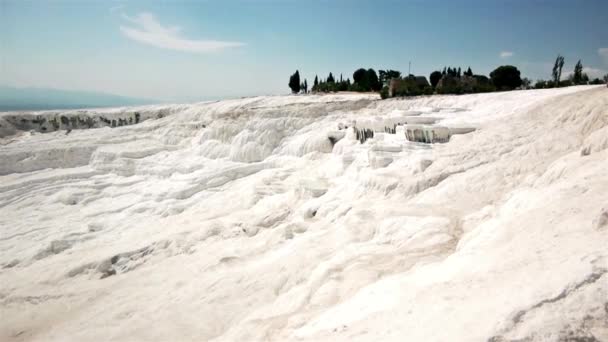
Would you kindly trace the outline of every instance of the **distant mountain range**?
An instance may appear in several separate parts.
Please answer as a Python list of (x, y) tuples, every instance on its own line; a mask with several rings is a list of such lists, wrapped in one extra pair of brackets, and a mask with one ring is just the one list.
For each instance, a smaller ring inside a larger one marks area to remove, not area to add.
[(46, 88), (20, 88), (4, 86), (0, 86), (0, 111), (25, 110), (69, 109), (81, 108), (102, 107), (128, 106), (158, 103), (159, 101), (144, 99), (127, 97), (111, 94), (93, 92), (65, 90)]

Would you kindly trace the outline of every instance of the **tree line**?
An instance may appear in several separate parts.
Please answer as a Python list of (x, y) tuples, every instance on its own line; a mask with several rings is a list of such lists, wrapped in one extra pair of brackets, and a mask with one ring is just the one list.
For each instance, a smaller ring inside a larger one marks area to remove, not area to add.
[[(585, 72), (581, 60), (578, 61), (568, 79), (562, 81), (562, 73), (565, 60), (563, 56), (558, 55), (555, 61), (550, 81), (539, 80), (534, 84), (527, 78), (522, 78), (519, 69), (512, 65), (503, 65), (496, 68), (487, 76), (478, 74), (474, 74), (470, 66), (465, 70), (460, 67), (447, 66), (440, 70), (433, 71), (429, 76), (430, 84), (424, 76), (417, 76), (410, 74), (405, 76), (398, 70), (379, 70), (377, 74), (373, 68), (359, 68), (352, 73), (352, 83), (350, 78), (343, 79), (342, 73), (337, 79), (331, 71), (326, 78), (320, 78), (316, 74), (310, 92), (325, 93), (343, 91), (370, 92), (379, 92), (382, 98), (398, 96), (411, 96), (441, 94), (462, 94), (512, 90), (517, 89), (548, 88), (587, 84), (599, 84), (608, 83), (608, 74), (601, 80), (597, 78), (591, 80)], [(301, 82), (299, 70), (290, 76), (288, 85), (293, 94), (309, 92), (307, 80)]]
[[(344, 79), (341, 73), (338, 80), (331, 71), (325, 79), (315, 76), (314, 81), (310, 90), (313, 92), (321, 92), (325, 93), (330, 92), (345, 91), (368, 92), (373, 91), (378, 92), (382, 87), (382, 83), (374, 69), (358, 68), (352, 75), (353, 81), (349, 78)], [(299, 71), (297, 69), (296, 72), (290, 76), (288, 85), (292, 92), (293, 93), (308, 93), (308, 87), (306, 78), (301, 84)], [(380, 73), (383, 77), (383, 72), (381, 69)]]
[(580, 59), (577, 62), (572, 73), (566, 80), (562, 80), (562, 72), (565, 61), (564, 56), (558, 55), (554, 63), (550, 80), (546, 80), (540, 79), (535, 83), (534, 88), (539, 89), (547, 88), (564, 87), (575, 85), (582, 85), (589, 84), (591, 85), (608, 84), (608, 73), (602, 79), (598, 78), (590, 79), (588, 75), (584, 72), (584, 68)]

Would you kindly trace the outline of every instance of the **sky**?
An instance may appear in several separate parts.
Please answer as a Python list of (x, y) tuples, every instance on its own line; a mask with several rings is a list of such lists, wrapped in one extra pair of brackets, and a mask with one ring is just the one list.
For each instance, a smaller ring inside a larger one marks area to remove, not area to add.
[(549, 78), (555, 57), (561, 53), (566, 59), (564, 74), (570, 71), (579, 58), (592, 78), (608, 73), (608, 0), (602, 0), (415, 0), (389, 1), (373, 0), (293, 1), (289, 0), (209, 1), (180, 0), (176, 1), (106, 1), (84, 0), (58, 1), (0, 0), (0, 85), (15, 87), (37, 87), (109, 93), (168, 102), (185, 102), (245, 96), (289, 93), (288, 78), (297, 68), (310, 85), (316, 74), (325, 78), (329, 72), (351, 78), (356, 68), (395, 69), (407, 73), (411, 61), (411, 73), (426, 76), (446, 65), (471, 67), (476, 74), (488, 74), (498, 65), (515, 64), (529, 79)]

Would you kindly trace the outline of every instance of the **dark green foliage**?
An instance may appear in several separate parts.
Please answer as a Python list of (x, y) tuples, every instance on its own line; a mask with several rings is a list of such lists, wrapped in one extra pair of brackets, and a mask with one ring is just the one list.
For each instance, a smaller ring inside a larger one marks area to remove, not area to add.
[(136, 124), (139, 123), (140, 119), (140, 114), (139, 112), (135, 112), (134, 114), (135, 118), (135, 122)]
[[(507, 90), (519, 87), (522, 83), (519, 71), (513, 66), (502, 66), (493, 71), (492, 81), (487, 76), (475, 75), (469, 66), (464, 73), (462, 67), (444, 67), (442, 71), (434, 71), (430, 76), (430, 85), (425, 77), (417, 77), (411, 74), (404, 78), (398, 70), (379, 70), (378, 75), (373, 68), (366, 69), (360, 68), (353, 73), (353, 82), (349, 79), (344, 80), (341, 74), (338, 81), (331, 71), (326, 80), (319, 79), (316, 75), (312, 90), (316, 92), (326, 92), (349, 91), (366, 92), (373, 91), (380, 92), (381, 97), (398, 96), (432, 95), (435, 89), (442, 94), (459, 94), (496, 91), (496, 89)], [(308, 91), (306, 80), (299, 87), (304, 93)], [(292, 77), (299, 76), (298, 70)], [(391, 82), (391, 80), (398, 80), (398, 82)], [(529, 86), (528, 81), (524, 85)]]
[(547, 81), (543, 80), (537, 80), (537, 81), (534, 86), (535, 89), (542, 89), (547, 88)]
[[(460, 77), (462, 76), (462, 72), (460, 67), (456, 68), (457, 67), (444, 67), (443, 72), (442, 70), (442, 75), (448, 75), (454, 77)], [(472, 73), (471, 71), (471, 75), (472, 77)]]
[(396, 97), (403, 97), (424, 95), (428, 95), (432, 94), (433, 90), (430, 86), (421, 84), (416, 81), (416, 77), (410, 76), (402, 79), (399, 79), (394, 86), (392, 91), (392, 95)]
[(439, 71), (435, 71), (431, 73), (429, 78), (432, 87), (435, 88), (437, 84), (441, 78), (442, 77), (442, 73)]
[(462, 76), (460, 77), (447, 74), (442, 77), (436, 88), (437, 93), (442, 94), (457, 94), (478, 93), (495, 91), (496, 88), (488, 77), (482, 75), (466, 76)]
[(382, 86), (374, 69), (371, 68), (367, 70), (366, 75), (367, 80), (369, 88), (369, 90), (375, 91), (379, 91), (380, 90)]
[(388, 88), (389, 87), (385, 86), (381, 89), (380, 94), (381, 98), (384, 99), (388, 98), (389, 97), (389, 93)]
[(596, 78), (592, 80), (589, 83), (589, 84), (594, 85), (599, 85), (604, 83), (603, 81), (598, 78)]
[(368, 91), (379, 91), (382, 86), (374, 69), (366, 69), (361, 68), (356, 70), (353, 74), (354, 84), (350, 88), (350, 90), (363, 92)]
[(367, 71), (365, 69), (361, 68), (359, 69), (357, 69), (353, 74), (353, 82), (356, 84), (361, 84), (366, 76)]
[(573, 81), (569, 79), (561, 81), (560, 82), (560, 87), (568, 87), (574, 85)]
[(522, 85), (522, 81), (520, 76), (520, 72), (515, 66), (509, 65), (505, 65), (497, 68), (490, 73), (490, 77), (493, 83), (497, 89), (502, 90), (512, 90)]
[(572, 77), (572, 82), (576, 85), (584, 84), (583, 81), (583, 67), (580, 59), (575, 66), (574, 71)]
[(297, 69), (296, 72), (292, 75), (290, 77), (288, 85), (293, 93), (298, 93), (300, 90), (300, 77), (299, 72)]
[(378, 73), (379, 82), (384, 86), (388, 85), (391, 79), (396, 79), (401, 77), (401, 72), (394, 70), (379, 70)]
[(349, 90), (350, 80), (345, 81), (342, 79), (337, 82), (331, 72), (326, 82), (322, 80), (317, 82), (317, 84), (313, 86), (312, 91), (317, 92), (330, 92), (345, 91)]
[(458, 78), (450, 74), (451, 68), (446, 75), (442, 76), (441, 81), (441, 86), (437, 88), (437, 94), (463, 94), (464, 90)]
[(553, 79), (553, 83), (559, 87), (561, 78), (562, 70), (564, 63), (564, 57), (560, 55), (558, 55), (555, 61), (554, 66), (552, 72)]
[(476, 93), (491, 92), (496, 91), (496, 87), (488, 77), (481, 75), (474, 75), (473, 77), (476, 81), (471, 92)]
[(304, 90), (304, 93), (308, 93), (308, 86), (307, 81), (305, 78), (303, 86)]

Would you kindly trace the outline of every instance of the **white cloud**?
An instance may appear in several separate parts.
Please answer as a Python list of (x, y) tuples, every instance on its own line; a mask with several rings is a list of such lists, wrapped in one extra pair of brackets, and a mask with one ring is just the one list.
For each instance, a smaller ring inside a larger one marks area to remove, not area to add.
[(599, 48), (598, 50), (598, 54), (603, 58), (604, 58), (605, 62), (608, 63), (608, 48)]
[(195, 40), (186, 38), (181, 36), (181, 28), (177, 26), (166, 27), (161, 25), (153, 14), (144, 12), (132, 18), (123, 14), (123, 18), (130, 22), (135, 27), (120, 26), (121, 32), (127, 37), (135, 41), (160, 48), (174, 50), (199, 53), (216, 52), (229, 48), (238, 47), (245, 45), (244, 43), (238, 42), (211, 40)]
[(500, 53), (500, 58), (504, 58), (502, 59), (508, 58), (513, 56), (515, 54), (511, 51), (503, 51), (501, 52)]
[(601, 69), (586, 67), (583, 68), (583, 73), (586, 73), (589, 77), (591, 79), (598, 78), (602, 79), (604, 75), (608, 74), (608, 71)]

